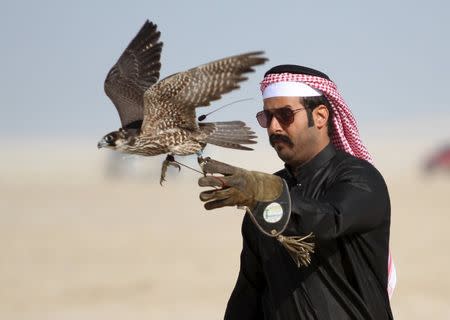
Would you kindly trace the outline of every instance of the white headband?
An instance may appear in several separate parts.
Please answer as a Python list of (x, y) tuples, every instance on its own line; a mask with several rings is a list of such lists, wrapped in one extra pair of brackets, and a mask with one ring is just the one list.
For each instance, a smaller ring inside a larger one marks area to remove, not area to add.
[(321, 92), (313, 88), (302, 82), (277, 82), (269, 85), (264, 89), (263, 94), (263, 99), (274, 97), (279, 97), (283, 96), (290, 97), (294, 96), (297, 97), (308, 97), (321, 96), (322, 94)]

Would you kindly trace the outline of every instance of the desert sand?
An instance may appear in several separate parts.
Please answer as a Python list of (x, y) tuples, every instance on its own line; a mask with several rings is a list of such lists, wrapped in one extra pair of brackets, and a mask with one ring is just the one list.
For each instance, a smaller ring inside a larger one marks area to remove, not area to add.
[[(158, 177), (162, 158), (127, 161), (127, 172), (116, 177), (108, 176), (107, 168), (111, 165), (111, 153), (96, 150), (94, 141), (40, 141), (24, 149), (10, 144), (2, 156), (0, 174), (0, 319), (16, 320), (117, 319), (221, 319), (238, 272), (241, 243), (240, 227), (243, 213), (235, 209), (223, 209), (207, 213), (198, 199), (197, 173), (184, 169), (179, 173), (171, 168), (164, 188), (160, 187)], [(399, 142), (391, 141), (371, 142), (371, 150), (389, 186), (392, 203), (391, 247), (398, 273), (398, 284), (392, 300), (392, 308), (396, 319), (450, 319), (450, 231), (450, 176), (441, 174), (425, 175), (420, 169), (424, 149), (411, 144), (398, 149)], [(266, 144), (251, 154), (236, 151), (224, 152), (214, 148), (207, 151), (217, 159), (257, 170), (276, 171), (282, 164)], [(179, 160), (195, 166), (195, 156)], [(398, 152), (409, 156), (407, 161), (399, 161)]]

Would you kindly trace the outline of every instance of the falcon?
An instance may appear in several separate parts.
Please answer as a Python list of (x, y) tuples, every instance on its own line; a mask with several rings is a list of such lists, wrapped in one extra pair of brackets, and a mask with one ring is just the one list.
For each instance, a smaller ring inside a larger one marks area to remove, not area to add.
[(112, 101), (118, 111), (122, 127), (118, 130), (107, 134), (98, 143), (98, 148), (104, 147), (130, 154), (149, 156), (168, 154), (162, 165), (160, 184), (164, 181), (168, 165), (180, 168), (174, 158), (175, 155), (186, 155), (197, 154), (200, 158), (202, 150), (208, 143), (223, 147), (244, 150), (254, 150), (244, 145), (255, 143), (256, 134), (242, 121), (216, 122), (209, 123), (197, 122), (195, 108), (209, 106), (211, 101), (220, 99), (222, 95), (240, 87), (239, 83), (247, 79), (243, 74), (254, 71), (253, 66), (263, 64), (267, 59), (262, 56), (263, 52), (252, 52), (229, 57), (215, 61), (166, 77), (158, 82), (161, 65), (160, 60), (163, 43), (159, 41), (160, 35), (156, 25), (147, 20), (107, 75), (104, 85), (105, 93)]

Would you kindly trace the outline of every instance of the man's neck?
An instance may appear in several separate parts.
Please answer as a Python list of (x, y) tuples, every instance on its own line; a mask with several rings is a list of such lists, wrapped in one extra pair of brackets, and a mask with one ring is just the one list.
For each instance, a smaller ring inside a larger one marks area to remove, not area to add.
[(327, 139), (324, 139), (317, 143), (313, 149), (308, 153), (309, 155), (303, 159), (300, 160), (292, 163), (288, 163), (289, 167), (292, 168), (299, 168), (305, 165), (315, 158), (321, 151), (329, 145), (330, 141), (330, 140), (327, 136)]

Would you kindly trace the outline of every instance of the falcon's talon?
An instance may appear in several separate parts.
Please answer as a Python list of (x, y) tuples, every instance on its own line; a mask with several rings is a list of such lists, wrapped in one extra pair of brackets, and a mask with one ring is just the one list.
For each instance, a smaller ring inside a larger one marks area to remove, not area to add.
[[(208, 157), (204, 158), (202, 156), (198, 156), (197, 160), (200, 167), (203, 171), (203, 166), (212, 158)], [(206, 175), (206, 173), (204, 172), (205, 177)]]
[(169, 166), (172, 166), (178, 168), (179, 172), (181, 171), (181, 166), (176, 162), (171, 162), (170, 161)]

